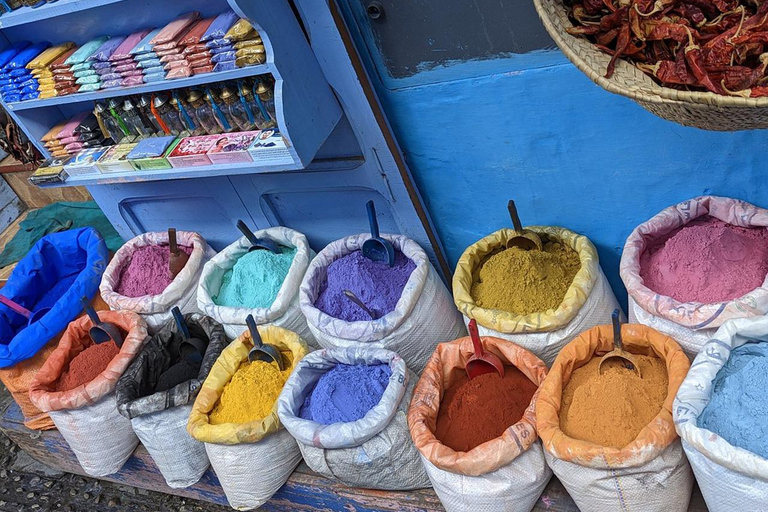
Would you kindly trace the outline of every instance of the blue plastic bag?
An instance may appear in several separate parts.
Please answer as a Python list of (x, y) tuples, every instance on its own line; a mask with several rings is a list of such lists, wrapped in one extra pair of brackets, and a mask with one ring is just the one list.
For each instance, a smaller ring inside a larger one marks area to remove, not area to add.
[(1, 290), (2, 294), (32, 311), (45, 307), (51, 307), (50, 311), (32, 325), (27, 325), (27, 319), (0, 304), (0, 368), (8, 367), (33, 356), (82, 312), (81, 297), (93, 298), (97, 292), (108, 258), (108, 251), (101, 235), (92, 228), (81, 228), (48, 235), (39, 240), (22, 260), (17, 265), (11, 274), (5, 287)]
[(217, 63), (225, 61), (236, 61), (236, 51), (231, 51), (229, 52), (225, 52), (214, 55), (211, 59), (211, 63)]
[(0, 67), (6, 66), (11, 60), (14, 57), (21, 51), (31, 45), (31, 42), (27, 41), (20, 41), (15, 43), (8, 48), (0, 52)]
[(46, 49), (52, 45), (48, 42), (40, 42), (42, 43), (37, 43), (25, 48), (10, 60), (7, 65), (10, 69), (23, 68), (30, 62)]

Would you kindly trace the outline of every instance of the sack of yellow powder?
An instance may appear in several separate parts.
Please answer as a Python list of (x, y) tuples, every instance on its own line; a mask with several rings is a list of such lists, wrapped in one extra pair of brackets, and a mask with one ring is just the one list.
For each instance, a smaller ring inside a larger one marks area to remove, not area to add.
[[(313, 352), (301, 360), (280, 394), (278, 413), (281, 421), (298, 442), (304, 459), (310, 468), (328, 478), (334, 479), (350, 487), (387, 490), (409, 490), (429, 487), (430, 483), (408, 430), (406, 414), (417, 378), (396, 353), (383, 349), (363, 347), (327, 349)], [(324, 390), (334, 389), (329, 395), (315, 396), (321, 378), (338, 369), (339, 365), (347, 365), (349, 371)], [(330, 403), (335, 404), (337, 393), (351, 402), (341, 405), (350, 420), (362, 411), (355, 409), (374, 405), (355, 421), (338, 421), (341, 410), (325, 410)], [(309, 400), (317, 403), (315, 411), (320, 410), (322, 418), (313, 418)], [(369, 376), (375, 375), (382, 380), (387, 374), (384, 368), (390, 370), (386, 387), (380, 388), (381, 381)], [(371, 398), (380, 392), (380, 398), (376, 404)], [(359, 390), (358, 396), (351, 393), (353, 388)]]
[(307, 346), (296, 333), (271, 325), (257, 327), (263, 343), (276, 346), (280, 349), (286, 369), (281, 372), (275, 363), (266, 363), (262, 361), (248, 362), (248, 354), (253, 344), (247, 331), (224, 349), (211, 370), (193, 405), (187, 428), (192, 437), (204, 443), (211, 464), (219, 480), (231, 507), (241, 510), (255, 509), (267, 502), (287, 480), (301, 459), (301, 453), (293, 437), (284, 429), (279, 420), (277, 399), (286, 380), (295, 366), (308, 352)]
[[(481, 444), (467, 451), (456, 451), (439, 440), (435, 433), (441, 406), (447, 390), (455, 383), (466, 376), (466, 363), (474, 353), (471, 339), (467, 337), (447, 343), (438, 344), (415, 389), (408, 414), (408, 422), (412, 438), (421, 455), (425, 468), (435, 490), (447, 512), (474, 512), (482, 510), (527, 512), (532, 509), (552, 476), (552, 472), (546, 464), (542, 447), (536, 432), (534, 407), (536, 392), (518, 422), (507, 428), (501, 436)], [(543, 382), (547, 374), (546, 364), (532, 353), (513, 343), (494, 337), (481, 337), (485, 350), (498, 355), (507, 368), (516, 367), (536, 388)]]
[[(626, 324), (621, 327), (624, 349), (637, 356), (644, 382), (630, 369), (610, 366), (598, 375), (599, 359), (613, 348), (613, 328), (609, 325), (598, 326), (582, 333), (561, 351), (539, 391), (536, 407), (537, 429), (543, 443), (547, 462), (581, 510), (595, 511), (640, 510), (647, 512), (686, 512), (692, 491), (693, 476), (673, 424), (671, 403), (690, 366), (688, 359), (680, 347), (672, 338), (640, 324)], [(578, 378), (573, 387), (568, 388), (569, 380)]]
[[(29, 398), (35, 406), (49, 415), (75, 455), (84, 471), (89, 475), (99, 477), (117, 472), (131, 456), (139, 441), (132, 428), (130, 421), (119, 414), (116, 405), (115, 389), (119, 378), (137, 355), (148, 338), (146, 324), (140, 316), (130, 311), (98, 311), (101, 321), (115, 324), (123, 335), (123, 345), (118, 349), (112, 341), (95, 346), (88, 333), (93, 324), (86, 315), (70, 323), (56, 348), (36, 374), (29, 391)], [(89, 363), (79, 364), (75, 370), (71, 364), (81, 353), (98, 348), (99, 356), (89, 360), (91, 365), (99, 364), (105, 366), (102, 371), (94, 376), (89, 374)], [(60, 383), (79, 384), (72, 388), (61, 388)], [(109, 351), (108, 344), (112, 346), (113, 353)]]
[(247, 254), (251, 244), (244, 236), (225, 248), (206, 264), (199, 281), (197, 292), (197, 303), (200, 310), (222, 324), (228, 337), (235, 338), (246, 330), (246, 317), (252, 314), (257, 325), (272, 324), (297, 333), (309, 346), (315, 346), (313, 335), (307, 326), (307, 322), (299, 307), (299, 288), (304, 275), (314, 254), (305, 235), (295, 230), (279, 226), (253, 232), (257, 238), (272, 240), (280, 246), (295, 250), (295, 254), (286, 275), (272, 304), (268, 307), (255, 308), (247, 307), (221, 306), (213, 299), (219, 295), (225, 275), (230, 271), (241, 257)]
[[(628, 320), (646, 325), (675, 338), (692, 360), (723, 323), (731, 319), (758, 317), (768, 314), (768, 277), (765, 269), (766, 235), (752, 235), (765, 231), (768, 226), (768, 210), (737, 199), (713, 196), (702, 196), (668, 207), (634, 229), (626, 241), (620, 262), (620, 274), (629, 295)], [(758, 251), (750, 266), (757, 272), (751, 286), (741, 287), (747, 273), (743, 251), (750, 246)], [(678, 231), (706, 221), (710, 218), (725, 222), (736, 229), (713, 226), (708, 233), (706, 224), (698, 226), (695, 231)], [(729, 300), (695, 300), (693, 296), (715, 298), (718, 293), (721, 299), (733, 290)], [(651, 286), (663, 287), (667, 293), (660, 293)], [(748, 235), (743, 228), (753, 228)]]
[[(189, 254), (189, 259), (177, 276), (172, 279), (167, 271), (168, 253), (163, 257), (159, 252), (160, 248), (169, 251), (167, 232), (147, 232), (128, 241), (117, 251), (105, 270), (99, 289), (102, 299), (114, 310), (126, 310), (135, 312), (141, 315), (147, 323), (150, 334), (154, 334), (167, 322), (172, 319), (171, 310), (177, 305), (183, 313), (201, 312), (197, 309), (196, 297), (197, 285), (204, 266), (216, 253), (198, 233), (177, 230), (177, 242), (180, 249)], [(139, 260), (147, 263), (139, 268)]]
[(515, 343), (531, 351), (550, 366), (562, 347), (582, 331), (605, 322), (618, 303), (600, 266), (596, 249), (587, 237), (560, 227), (531, 226), (526, 228), (539, 234), (545, 244), (544, 251), (504, 250), (507, 242), (515, 233), (510, 229), (502, 229), (485, 237), (466, 249), (459, 260), (453, 278), (453, 294), (456, 307), (463, 313), (465, 322), (475, 318), (481, 335), (499, 337)]
[(675, 425), (709, 512), (753, 511), (765, 510), (768, 502), (768, 458), (766, 454), (766, 403), (765, 386), (768, 363), (768, 317), (726, 321), (698, 354), (676, 396), (673, 407)]

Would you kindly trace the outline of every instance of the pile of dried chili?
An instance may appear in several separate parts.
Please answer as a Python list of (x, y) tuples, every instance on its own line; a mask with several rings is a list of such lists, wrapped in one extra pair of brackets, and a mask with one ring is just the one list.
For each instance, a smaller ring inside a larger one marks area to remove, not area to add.
[(574, 26), (568, 29), (568, 33), (588, 38), (599, 48), (612, 56), (605, 77), (612, 77), (617, 59), (625, 58), (666, 87), (696, 91), (710, 91), (718, 94), (751, 97), (768, 96), (768, 77), (765, 70), (768, 65), (768, 0), (563, 0), (569, 9), (569, 16)]

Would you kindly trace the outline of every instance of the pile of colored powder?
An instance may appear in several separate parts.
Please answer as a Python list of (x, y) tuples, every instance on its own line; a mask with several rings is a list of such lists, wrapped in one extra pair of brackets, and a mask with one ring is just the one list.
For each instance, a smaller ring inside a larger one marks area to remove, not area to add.
[(733, 350), (728, 360), (717, 374), (713, 382), (710, 401), (704, 409), (698, 419), (698, 426), (718, 434), (730, 444), (747, 450), (764, 458), (768, 458), (768, 396), (765, 392), (768, 388), (768, 342), (750, 342)]
[(278, 255), (266, 250), (256, 250), (245, 254), (238, 259), (232, 268), (224, 274), (218, 295), (213, 297), (214, 303), (221, 306), (253, 308), (269, 308), (275, 300), (282, 285), (289, 271), (296, 252), (296, 248), (281, 247), (281, 251)]
[(168, 390), (184, 382), (197, 378), (201, 365), (201, 361), (194, 362), (184, 359), (182, 359), (171, 366), (159, 376), (157, 384), (155, 388), (156, 392)]
[(347, 298), (344, 294), (344, 290), (350, 290), (379, 318), (393, 311), (411, 274), (416, 267), (415, 263), (399, 250), (395, 250), (394, 267), (389, 267), (388, 263), (372, 261), (363, 256), (361, 251), (355, 251), (331, 263), (327, 269), (327, 277), (314, 304), (318, 309), (331, 316), (346, 321), (371, 321), (370, 316)]
[(550, 241), (544, 244), (543, 250), (526, 251), (515, 247), (495, 252), (486, 257), (475, 271), (471, 293), (473, 299), (479, 307), (505, 311), (520, 315), (525, 315), (557, 308), (562, 302), (568, 289), (581, 266), (579, 256), (574, 250), (558, 242)]
[(641, 370), (642, 379), (634, 371), (623, 367), (620, 361), (610, 360), (603, 366), (603, 375), (599, 374), (598, 369), (601, 357), (595, 357), (584, 365), (574, 370), (563, 391), (560, 414), (560, 429), (570, 437), (608, 447), (622, 448), (633, 441), (661, 410), (668, 393), (668, 379), (665, 362), (657, 357), (633, 355)]
[(768, 228), (747, 228), (730, 225), (718, 219), (707, 216), (693, 221), (651, 243), (640, 257), (640, 274), (646, 286), (655, 292), (682, 302), (712, 303), (736, 299), (762, 285), (768, 273)]
[[(115, 291), (121, 295), (128, 297), (139, 297), (149, 295), (157, 295), (162, 293), (172, 281), (169, 269), (169, 262), (170, 254), (168, 245), (149, 245), (137, 248), (133, 253), (129, 262), (122, 267), (118, 284)], [(186, 246), (178, 246), (180, 250), (188, 254), (192, 253), (192, 247)]]
[(301, 418), (323, 424), (355, 421), (364, 417), (367, 412), (379, 403), (391, 377), (391, 369), (387, 364), (364, 365), (352, 365), (338, 364), (320, 377), (311, 393), (307, 395), (300, 411)]
[(435, 435), (438, 440), (455, 451), (466, 452), (488, 441), (498, 438), (511, 426), (521, 420), (538, 387), (519, 370), (512, 366), (506, 366), (503, 379), (495, 372), (478, 376), (471, 380), (464, 374), (445, 391), (438, 414)]
[(69, 363), (68, 369), (62, 373), (57, 383), (57, 391), (67, 391), (89, 382), (96, 378), (99, 374), (105, 370), (113, 358), (119, 353), (119, 349), (113, 341), (103, 343), (93, 344), (75, 356)]
[(262, 419), (270, 413), (292, 369), (292, 359), (289, 354), (282, 353), (286, 370), (281, 371), (275, 362), (268, 363), (263, 361), (242, 362), (230, 381), (223, 389), (219, 400), (209, 416), (209, 422), (213, 425), (228, 423), (240, 424)]

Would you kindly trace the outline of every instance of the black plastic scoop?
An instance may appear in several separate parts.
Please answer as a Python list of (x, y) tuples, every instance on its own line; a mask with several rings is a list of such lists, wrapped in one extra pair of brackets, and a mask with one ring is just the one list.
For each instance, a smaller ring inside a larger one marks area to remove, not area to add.
[(190, 333), (189, 329), (179, 308), (174, 306), (172, 313), (177, 326), (182, 337), (182, 341), (179, 345), (179, 354), (180, 358), (192, 362), (201, 362), (208, 344), (204, 340), (197, 338), (193, 338)]
[(285, 366), (279, 349), (273, 345), (263, 343), (252, 315), (248, 315), (246, 319), (246, 323), (250, 332), (251, 337), (253, 344), (253, 348), (249, 351), (248, 360), (251, 362), (258, 360), (264, 361), (269, 363), (275, 361), (282, 372), (285, 368)]
[(368, 201), (366, 205), (369, 221), (371, 234), (371, 238), (365, 241), (362, 247), (362, 255), (370, 260), (387, 263), (391, 268), (394, 264), (395, 253), (392, 243), (380, 236), (378, 222), (376, 216), (374, 201)]
[(376, 317), (372, 310), (365, 305), (362, 300), (357, 297), (351, 290), (343, 290), (343, 294), (352, 302), (362, 309), (366, 313), (367, 313), (373, 321)]
[(250, 252), (256, 250), (268, 250), (275, 254), (280, 254), (280, 247), (272, 240), (265, 238), (257, 238), (254, 234), (242, 220), (238, 220), (237, 227), (248, 240), (252, 244), (248, 251)]
[(102, 322), (99, 317), (96, 311), (91, 305), (87, 297), (82, 297), (81, 300), (85, 311), (93, 324), (89, 331), (89, 335), (93, 342), (97, 344), (114, 341), (118, 348), (122, 347), (123, 341), (122, 335), (118, 327), (114, 324), (107, 322)]
[(30, 311), (14, 301), (0, 294), (0, 303), (7, 306), (18, 314), (28, 318), (28, 325), (35, 323), (49, 312), (51, 308), (41, 308), (34, 312)]

